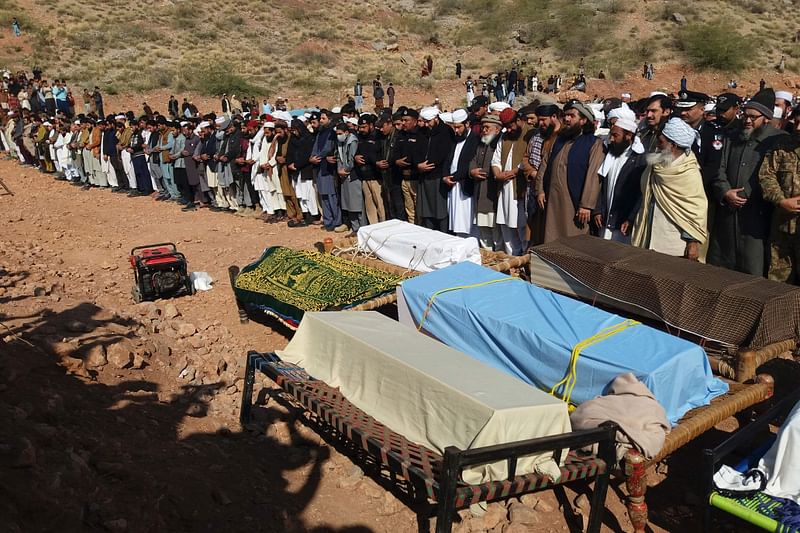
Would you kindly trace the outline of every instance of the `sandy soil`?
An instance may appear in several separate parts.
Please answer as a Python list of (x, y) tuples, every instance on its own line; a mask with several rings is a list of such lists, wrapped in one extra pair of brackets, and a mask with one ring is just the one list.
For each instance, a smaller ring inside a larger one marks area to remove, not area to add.
[[(287, 343), (286, 331), (253, 321), (240, 325), (227, 274), (227, 266), (248, 264), (269, 244), (307, 248), (327, 235), (316, 227), (296, 229), (209, 211), (182, 213), (178, 207), (95, 189), (86, 192), (33, 170), (0, 160), (0, 177), (15, 195), (0, 195), (0, 521), (6, 531), (268, 531), (417, 532), (414, 513), (368, 477), (351, 460), (298, 421), (296, 415), (275, 399), (265, 378), (258, 381), (260, 404), (253, 424), (243, 429), (238, 422), (244, 359), (247, 349), (273, 350)], [(133, 281), (127, 258), (132, 246), (173, 241), (187, 257), (192, 271), (207, 271), (216, 280), (213, 290), (170, 301), (136, 305), (129, 294)], [(674, 456), (651, 477), (650, 504), (653, 531), (688, 531), (699, 522), (696, 462), (702, 445), (720, 439), (714, 430), (704, 439)], [(564, 492), (547, 491), (523, 501), (528, 518), (511, 524), (507, 507), (494, 503), (485, 518), (464, 517), (456, 531), (573, 531), (587, 510), (580, 495), (589, 492), (589, 487), (577, 484)], [(631, 531), (619, 486), (608, 492), (605, 531)]]

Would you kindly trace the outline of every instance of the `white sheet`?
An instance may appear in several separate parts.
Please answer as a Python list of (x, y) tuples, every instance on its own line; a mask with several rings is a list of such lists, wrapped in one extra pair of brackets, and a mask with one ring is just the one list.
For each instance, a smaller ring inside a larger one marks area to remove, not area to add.
[(766, 474), (768, 481), (763, 492), (773, 497), (786, 498), (800, 504), (800, 402), (794, 408), (782, 426), (774, 444), (759, 462), (758, 468)]
[(436, 270), (461, 262), (468, 261), (481, 265), (481, 259), (478, 241), (475, 237), (463, 238), (457, 237), (411, 224), (395, 219), (362, 227), (358, 231), (358, 245), (360, 249), (373, 254), (384, 262), (404, 268), (425, 272)]
[[(306, 313), (296, 333), (285, 350), (278, 353), (282, 359), (304, 367), (309, 374), (333, 387), (338, 387), (349, 401), (383, 424), (413, 441), (439, 453), (451, 445), (467, 449), (569, 432), (571, 428), (565, 403), (525, 383), (375, 312), (321, 312)], [(518, 460), (517, 474), (534, 472), (546, 473), (557, 478), (560, 472), (550, 452)], [(501, 480), (507, 478), (507, 462), (479, 466), (463, 472), (463, 481), (474, 484), (489, 480)]]

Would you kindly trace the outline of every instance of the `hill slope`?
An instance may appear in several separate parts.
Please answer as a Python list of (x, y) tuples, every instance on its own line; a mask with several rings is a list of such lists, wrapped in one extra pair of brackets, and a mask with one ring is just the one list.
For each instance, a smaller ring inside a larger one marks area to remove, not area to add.
[[(542, 74), (561, 73), (566, 80), (576, 72), (579, 59), (584, 58), (588, 78), (603, 70), (610, 80), (621, 80), (640, 71), (643, 62), (654, 62), (657, 71), (720, 68), (710, 73), (720, 87), (731, 77), (752, 77), (746, 69), (761, 69), (760, 75), (775, 74), (781, 55), (786, 57), (784, 78), (800, 68), (800, 45), (794, 40), (800, 21), (794, 0), (768, 3), (764, 0), (649, 0), (633, 2), (618, 0), (396, 0), (389, 2), (370, 0), (354, 4), (320, 0), (242, 0), (222, 9), (191, 0), (157, 0), (133, 3), (120, 0), (0, 0), (0, 23), (5, 26), (0, 43), (0, 67), (27, 68), (38, 62), (51, 77), (65, 77), (74, 85), (100, 85), (109, 95), (123, 90), (141, 94), (158, 89), (208, 95), (226, 92), (303, 95), (312, 101), (316, 95), (341, 101), (357, 76), (366, 82), (379, 73), (411, 93), (459, 92), (460, 84), (452, 82), (454, 61), (461, 58), (465, 74), (477, 75), (508, 68), (513, 60)], [(433, 76), (420, 79), (420, 66), (428, 53), (434, 58)], [(15, 15), (22, 21), (24, 36), (16, 39), (10, 35), (10, 19)], [(794, 85), (782, 79), (777, 85)]]

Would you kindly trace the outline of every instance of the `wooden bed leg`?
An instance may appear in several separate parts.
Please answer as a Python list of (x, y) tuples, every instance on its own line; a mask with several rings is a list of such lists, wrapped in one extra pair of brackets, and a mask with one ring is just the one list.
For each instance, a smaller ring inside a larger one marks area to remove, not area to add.
[(235, 291), (235, 281), (240, 271), (239, 267), (235, 265), (231, 265), (228, 269), (231, 287), (234, 292), (234, 297), (238, 312), (239, 318), (241, 324), (245, 324), (249, 322), (249, 318), (246, 310), (243, 304), (236, 298)]
[(641, 453), (633, 449), (626, 452), (625, 457), (625, 473), (626, 487), (628, 494), (626, 505), (635, 533), (644, 533), (648, 520), (648, 511), (645, 499), (647, 487), (647, 481), (645, 459)]

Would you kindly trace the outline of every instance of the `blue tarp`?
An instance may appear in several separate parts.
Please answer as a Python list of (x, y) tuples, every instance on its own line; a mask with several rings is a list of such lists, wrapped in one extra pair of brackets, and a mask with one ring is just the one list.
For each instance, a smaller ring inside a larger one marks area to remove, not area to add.
[[(424, 331), (448, 345), (540, 388), (548, 391), (566, 375), (573, 347), (604, 329), (624, 321), (621, 317), (517, 279), (505, 282), (444, 292), (437, 295), (424, 321)], [(665, 410), (671, 423), (675, 424), (688, 410), (705, 405), (728, 390), (727, 384), (712, 375), (706, 354), (700, 346), (639, 323), (581, 351), (577, 366), (577, 381), (570, 401), (579, 404), (603, 394), (616, 376), (630, 371), (648, 387)], [(415, 324), (419, 324), (430, 299), (436, 291), (510, 277), (471, 263), (461, 263), (402, 282), (402, 293)]]

